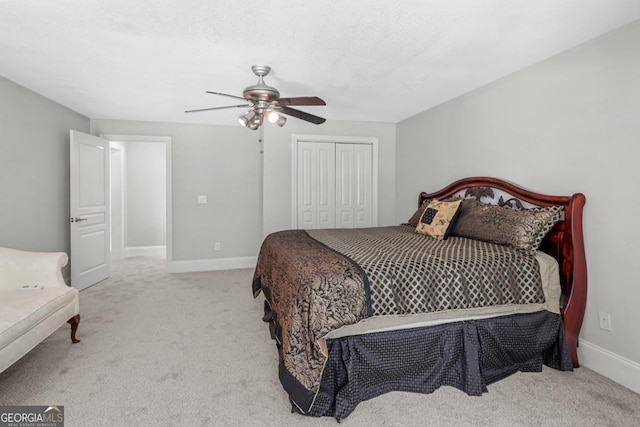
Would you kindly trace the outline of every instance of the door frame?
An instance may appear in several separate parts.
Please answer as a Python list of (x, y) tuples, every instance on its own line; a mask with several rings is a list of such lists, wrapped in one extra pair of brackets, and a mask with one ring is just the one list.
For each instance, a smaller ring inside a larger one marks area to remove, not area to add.
[(312, 135), (306, 134), (292, 134), (291, 155), (291, 214), (292, 228), (297, 230), (298, 226), (297, 216), (298, 164), (298, 142), (325, 142), (359, 144), (370, 144), (372, 147), (372, 203), (371, 226), (378, 226), (378, 137), (352, 136)]
[(172, 240), (172, 170), (171, 166), (172, 162), (172, 137), (168, 136), (155, 136), (133, 135), (111, 134), (100, 134), (101, 137), (113, 142), (149, 142), (164, 143), (166, 148), (166, 236), (166, 265), (168, 270), (173, 261)]
[[(120, 189), (119, 211), (120, 223), (118, 227), (114, 227), (114, 215), (110, 216), (111, 225), (110, 229), (111, 253), (112, 259), (121, 259), (125, 257), (125, 248), (124, 244), (126, 233), (126, 224), (124, 220), (125, 216), (125, 201), (126, 197), (125, 190), (125, 175), (124, 170), (126, 161), (125, 156), (125, 149), (120, 142), (109, 141), (110, 153), (110, 188), (109, 192), (111, 212), (113, 212), (114, 203), (113, 202), (113, 195), (114, 191), (113, 184), (113, 168), (116, 163), (113, 157), (114, 151), (120, 152), (119, 163), (120, 171), (119, 178)], [(113, 242), (114, 231), (119, 233), (118, 239), (119, 245), (114, 245)]]

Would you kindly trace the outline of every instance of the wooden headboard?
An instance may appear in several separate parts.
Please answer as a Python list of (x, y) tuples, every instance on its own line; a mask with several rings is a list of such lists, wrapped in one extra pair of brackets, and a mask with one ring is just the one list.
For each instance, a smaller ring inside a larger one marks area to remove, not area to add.
[(433, 198), (442, 199), (455, 196), (474, 198), (480, 202), (508, 206), (514, 209), (525, 209), (536, 206), (545, 206), (560, 205), (564, 207), (564, 216), (547, 235), (539, 248), (553, 257), (558, 261), (562, 291), (561, 311), (566, 335), (574, 367), (579, 367), (577, 352), (578, 339), (583, 320), (586, 305), (587, 289), (587, 271), (583, 235), (583, 208), (586, 200), (584, 194), (578, 193), (568, 196), (554, 196), (532, 192), (500, 179), (487, 177), (472, 177), (459, 180), (438, 191), (428, 193), (424, 192), (419, 194), (418, 206), (421, 206), (424, 200)]

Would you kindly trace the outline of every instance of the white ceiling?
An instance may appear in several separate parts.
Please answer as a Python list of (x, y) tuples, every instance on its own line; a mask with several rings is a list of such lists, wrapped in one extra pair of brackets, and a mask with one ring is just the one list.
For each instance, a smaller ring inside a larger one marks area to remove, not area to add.
[(0, 0), (0, 75), (91, 118), (201, 123), (233, 124), (241, 109), (185, 114), (183, 110), (236, 104), (236, 100), (204, 93), (208, 90), (240, 95), (245, 87), (258, 82), (250, 67), (253, 63), (270, 65), (273, 71), (264, 81), (278, 89), (283, 97), (316, 95), (327, 101), (327, 107), (299, 107), (305, 111), (335, 120), (358, 120), (394, 123), (635, 20), (640, 19), (640, 0), (360, 0), (243, 0)]

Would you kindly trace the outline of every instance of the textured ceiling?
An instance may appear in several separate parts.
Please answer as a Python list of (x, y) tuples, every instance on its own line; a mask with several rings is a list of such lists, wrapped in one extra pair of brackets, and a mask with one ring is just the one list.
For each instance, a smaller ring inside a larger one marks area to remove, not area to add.
[(0, 0), (0, 75), (92, 118), (202, 123), (233, 124), (241, 109), (185, 114), (183, 110), (234, 104), (234, 99), (206, 94), (205, 89), (237, 95), (258, 80), (249, 68), (253, 64), (267, 64), (273, 68), (265, 83), (278, 88), (283, 97), (316, 95), (327, 101), (327, 107), (299, 107), (306, 111), (331, 119), (388, 122), (392, 124), (639, 18), (640, 0), (413, 0), (393, 2), (386, 0), (332, 0), (322, 1), (278, 0), (265, 1), (255, 0)]

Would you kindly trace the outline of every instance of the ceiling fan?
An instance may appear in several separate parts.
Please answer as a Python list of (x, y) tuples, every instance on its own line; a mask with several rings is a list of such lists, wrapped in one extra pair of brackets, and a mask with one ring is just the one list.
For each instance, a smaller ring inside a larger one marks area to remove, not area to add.
[(242, 97), (218, 92), (206, 91), (208, 93), (242, 100), (248, 102), (243, 104), (190, 110), (184, 112), (188, 113), (233, 108), (249, 107), (248, 111), (239, 117), (238, 121), (241, 126), (254, 130), (258, 129), (266, 116), (269, 122), (274, 123), (282, 127), (286, 122), (285, 114), (315, 124), (321, 124), (325, 122), (324, 118), (295, 109), (289, 106), (311, 106), (326, 105), (325, 101), (318, 97), (313, 96), (307, 97), (298, 97), (280, 98), (280, 93), (276, 88), (266, 85), (263, 78), (270, 73), (271, 67), (264, 65), (254, 65), (250, 68), (258, 77), (257, 84), (245, 88)]

